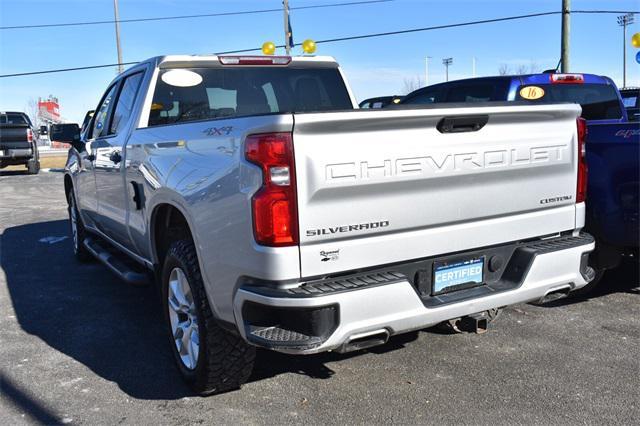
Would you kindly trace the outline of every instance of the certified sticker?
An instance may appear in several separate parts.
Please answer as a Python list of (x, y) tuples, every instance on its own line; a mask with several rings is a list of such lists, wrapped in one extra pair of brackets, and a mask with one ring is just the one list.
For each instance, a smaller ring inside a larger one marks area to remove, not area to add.
[(541, 87), (535, 86), (528, 86), (521, 89), (519, 93), (523, 99), (532, 100), (536, 100), (541, 98), (545, 95), (545, 91)]

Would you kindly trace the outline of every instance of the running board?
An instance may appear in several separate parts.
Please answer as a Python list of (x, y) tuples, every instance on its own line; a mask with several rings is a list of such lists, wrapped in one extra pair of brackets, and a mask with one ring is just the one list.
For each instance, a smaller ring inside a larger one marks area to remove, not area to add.
[(83, 244), (92, 255), (107, 267), (121, 279), (126, 282), (133, 285), (145, 285), (150, 283), (150, 275), (144, 271), (138, 270), (128, 265), (126, 261), (122, 259), (116, 254), (108, 250), (104, 243), (92, 237), (86, 237), (83, 242)]

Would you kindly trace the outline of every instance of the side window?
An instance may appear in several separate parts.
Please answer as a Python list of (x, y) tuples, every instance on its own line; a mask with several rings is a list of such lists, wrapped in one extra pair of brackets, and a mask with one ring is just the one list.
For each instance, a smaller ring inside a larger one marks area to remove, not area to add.
[(118, 86), (117, 82), (109, 89), (102, 102), (97, 109), (95, 114), (93, 128), (91, 133), (90, 138), (98, 138), (107, 135), (107, 126), (109, 113), (111, 108), (110, 107), (115, 97), (116, 90)]
[(116, 134), (126, 126), (131, 114), (134, 103), (143, 75), (141, 72), (130, 76), (126, 77), (122, 86), (116, 105), (108, 134)]

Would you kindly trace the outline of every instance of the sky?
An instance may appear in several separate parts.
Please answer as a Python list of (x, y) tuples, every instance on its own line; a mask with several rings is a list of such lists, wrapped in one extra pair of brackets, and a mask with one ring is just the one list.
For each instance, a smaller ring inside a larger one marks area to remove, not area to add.
[[(425, 57), (430, 56), (428, 83), (433, 84), (445, 80), (442, 58), (453, 57), (453, 63), (449, 69), (449, 80), (472, 77), (474, 56), (477, 76), (497, 75), (501, 64), (515, 72), (520, 66), (533, 67), (537, 71), (556, 67), (560, 54), (560, 15), (521, 20), (324, 44), (318, 44), (317, 54), (334, 56), (342, 66), (357, 98), (406, 93), (407, 82), (419, 80), (422, 85), (425, 81)], [(388, 2), (291, 11), (291, 20), (294, 40), (299, 43), (308, 38), (316, 40), (423, 27), (541, 12), (561, 10), (561, 0), (396, 0)], [(283, 44), (283, 18), (281, 13), (257, 14), (121, 24), (123, 62), (138, 61), (154, 56), (169, 54), (202, 54), (261, 46), (266, 41)], [(0, 30), (0, 74), (115, 63), (117, 59), (114, 24)], [(104, 90), (117, 73), (116, 67), (32, 76), (0, 78), (0, 110), (25, 110), (30, 100), (53, 95), (59, 98), (62, 117), (71, 122), (81, 121), (86, 111), (95, 107)], [(622, 30), (616, 23), (616, 14), (599, 15), (571, 15), (571, 71), (607, 75), (622, 86)], [(30, 25), (51, 23), (113, 20), (113, 0), (0, 0), (0, 26)], [(243, 1), (203, 0), (119, 0), (120, 19), (127, 19), (279, 8), (282, 0)], [(639, 0), (571, 0), (572, 10), (640, 10)], [(640, 31), (640, 15), (636, 15), (636, 23), (627, 29), (627, 85), (640, 86), (640, 66), (634, 58), (638, 50), (630, 45), (631, 34)], [(289, 0), (290, 7), (342, 3), (354, 0)], [(302, 54), (298, 46), (293, 53)]]

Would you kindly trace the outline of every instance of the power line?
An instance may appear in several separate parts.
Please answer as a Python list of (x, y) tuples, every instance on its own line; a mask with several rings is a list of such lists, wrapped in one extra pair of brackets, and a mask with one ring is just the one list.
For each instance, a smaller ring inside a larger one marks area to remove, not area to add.
[[(149, 22), (155, 21), (202, 18), (228, 16), (271, 13), (276, 12), (282, 13), (282, 8), (264, 9), (243, 11), (225, 12), (204, 14), (184, 15), (149, 18), (136, 18), (119, 20), (120, 23)], [(42, 24), (28, 25), (8, 26), (0, 27), (0, 30), (31, 29), (42, 28), (78, 26), (92, 25), (113, 24), (115, 20), (104, 20), (102, 21), (92, 21), (78, 22), (62, 23)], [(362, 0), (360, 1), (354, 1), (339, 3), (313, 5), (290, 7), (290, 10), (298, 10), (337, 7), (388, 2), (395, 0)]]
[[(554, 15), (562, 13), (561, 11), (553, 11), (549, 12), (544, 12), (506, 17), (481, 20), (419, 28), (368, 34), (320, 40), (316, 40), (316, 44), (326, 43), (330, 43), (353, 40), (404, 34), (418, 32), (483, 24), (526, 19), (530, 18)], [(117, 64), (110, 64), (58, 69), (28, 72), (0, 75), (0, 78), (4, 78), (71, 71), (112, 67), (119, 65)], [(219, 52), (215, 53), (217, 55), (243, 53), (252, 52), (261, 50), (261, 47)], [(574, 11), (571, 13), (590, 13), (593, 11)], [(131, 65), (139, 62), (129, 62), (122, 65)], [(612, 11), (599, 11), (599, 13), (609, 13)], [(277, 45), (276, 48), (283, 48), (285, 45)], [(303, 43), (296, 43), (295, 46), (301, 46)], [(627, 12), (626, 13), (640, 13), (638, 12)], [(617, 10), (616, 13), (622, 13)]]

